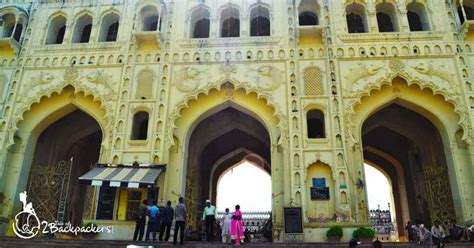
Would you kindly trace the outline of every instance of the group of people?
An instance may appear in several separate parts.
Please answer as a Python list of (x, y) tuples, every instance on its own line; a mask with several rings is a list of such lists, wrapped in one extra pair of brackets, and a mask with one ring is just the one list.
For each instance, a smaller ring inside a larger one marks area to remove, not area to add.
[[(150, 234), (152, 234), (152, 240), (156, 242), (156, 233), (159, 232), (159, 241), (164, 241), (168, 242), (173, 219), (175, 220), (175, 224), (173, 244), (176, 245), (179, 231), (180, 235), (180, 243), (184, 244), (184, 230), (186, 219), (186, 207), (184, 203), (184, 198), (180, 197), (177, 204), (174, 209), (171, 205), (171, 201), (168, 201), (166, 206), (163, 210), (161, 221), (160, 220), (160, 210), (157, 205), (157, 201), (152, 201), (150, 205), (148, 205), (148, 200), (143, 200), (143, 201), (138, 208), (136, 215), (136, 225), (133, 238), (134, 241), (141, 241), (145, 233), (146, 220), (148, 216), (148, 222), (145, 240), (150, 241)], [(163, 239), (164, 233), (165, 235), (164, 240)]]
[(455, 220), (452, 220), (448, 225), (449, 229), (449, 233), (447, 233), (439, 221), (435, 221), (433, 225), (430, 230), (422, 224), (416, 225), (411, 224), (409, 220), (405, 228), (408, 238), (409, 242), (418, 242), (426, 247), (432, 247), (433, 244), (439, 248), (444, 246), (447, 241), (453, 241), (460, 240), (463, 236), (467, 241), (468, 232), (472, 232), (471, 237), (474, 233), (474, 229), (473, 227), (469, 228), (473, 230), (466, 231), (464, 228), (456, 224)]
[[(156, 234), (159, 232), (158, 240), (168, 242), (170, 237), (170, 233), (173, 221), (175, 219), (174, 237), (173, 244), (177, 244), (178, 232), (180, 233), (180, 244), (184, 244), (184, 231), (186, 220), (186, 207), (184, 203), (184, 198), (180, 196), (179, 202), (174, 209), (171, 205), (171, 201), (168, 201), (161, 215), (156, 201), (152, 201), (144, 200), (139, 206), (136, 213), (136, 224), (133, 239), (135, 241), (142, 241), (144, 235), (146, 241), (150, 241), (150, 236), (153, 241), (156, 241)], [(222, 232), (222, 242), (230, 244), (233, 239), (236, 245), (240, 245), (244, 238), (244, 229), (242, 215), (239, 205), (235, 205), (235, 212), (230, 213), (228, 207), (220, 221)], [(216, 208), (207, 199), (202, 219), (205, 223), (206, 237), (208, 241), (214, 241), (214, 225), (216, 224), (217, 216)], [(146, 236), (145, 233), (145, 225), (146, 227)]]
[[(235, 208), (235, 212), (231, 213), (227, 207), (220, 221), (222, 232), (222, 243), (230, 244), (234, 240), (234, 245), (240, 245), (244, 238), (245, 238), (242, 214), (240, 210), (240, 206), (236, 204)], [(206, 206), (204, 209), (202, 220), (205, 222), (205, 226), (206, 234), (207, 241), (214, 241), (214, 224), (216, 223), (217, 215), (216, 209), (208, 199), (206, 202)]]

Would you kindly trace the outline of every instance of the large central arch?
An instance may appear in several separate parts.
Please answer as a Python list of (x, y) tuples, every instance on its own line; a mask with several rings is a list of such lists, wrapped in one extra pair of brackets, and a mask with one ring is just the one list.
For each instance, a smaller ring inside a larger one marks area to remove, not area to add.
[[(276, 116), (275, 109), (271, 107), (267, 101), (254, 93), (249, 93), (240, 88), (235, 88), (231, 83), (227, 83), (218, 89), (212, 89), (187, 103), (187, 107), (179, 112), (179, 116), (174, 123), (176, 127), (173, 138), (174, 145), (170, 150), (169, 165), (177, 169), (168, 171), (168, 176), (165, 182), (170, 199), (185, 195), (188, 205), (188, 215), (190, 223), (195, 225), (203, 204), (207, 197), (214, 199), (216, 193), (212, 189), (217, 183), (218, 174), (224, 172), (227, 168), (244, 159), (263, 158), (263, 163), (272, 166), (265, 169), (272, 175), (272, 189), (273, 195), (272, 205), (273, 211), (277, 213), (273, 220), (275, 222), (281, 221), (281, 209), (275, 207), (283, 204), (284, 191), (283, 178), (284, 169), (282, 165), (283, 159), (282, 149), (278, 149), (281, 134), (279, 124), (280, 120)], [(200, 189), (194, 188), (198, 192), (194, 192), (192, 185), (199, 185)], [(196, 176), (196, 169), (200, 170), (200, 174)], [(212, 173), (216, 181), (210, 180)], [(203, 182), (204, 186), (198, 182)]]

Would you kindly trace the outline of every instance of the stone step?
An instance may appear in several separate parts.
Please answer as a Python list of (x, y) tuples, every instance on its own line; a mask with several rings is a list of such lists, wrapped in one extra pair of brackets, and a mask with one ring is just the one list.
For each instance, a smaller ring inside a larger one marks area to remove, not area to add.
[[(173, 247), (172, 243), (156, 242), (138, 242), (118, 240), (90, 240), (84, 239), (62, 240), (56, 239), (34, 238), (29, 240), (25, 240), (17, 238), (7, 237), (0, 237), (0, 248), (17, 248), (42, 247), (46, 248), (57, 247), (88, 247), (107, 248), (111, 247), (142, 248), (151, 248), (165, 246)], [(348, 248), (348, 243), (300, 243), (296, 244), (282, 243), (247, 243), (242, 245), (245, 247), (258, 247), (262, 248), (269, 247), (281, 248), (292, 247), (310, 248), (314, 247), (323, 248)], [(185, 247), (208, 248), (223, 248), (234, 247), (217, 242), (185, 242)], [(382, 244), (384, 248), (394, 248), (423, 247), (419, 245), (410, 243), (398, 243), (386, 242)], [(452, 247), (459, 248), (474, 248), (474, 243), (464, 242), (456, 242), (458, 243), (446, 244), (446, 248)], [(368, 247), (373, 247), (373, 244), (363, 244), (357, 247), (363, 248)]]

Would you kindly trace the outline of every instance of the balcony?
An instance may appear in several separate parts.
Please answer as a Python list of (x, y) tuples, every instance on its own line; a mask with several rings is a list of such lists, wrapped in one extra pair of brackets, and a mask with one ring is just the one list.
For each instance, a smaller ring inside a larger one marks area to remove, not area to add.
[(299, 37), (321, 37), (323, 32), (323, 26), (321, 25), (299, 25), (298, 27), (298, 31)]
[(139, 49), (156, 49), (160, 47), (161, 39), (161, 32), (159, 31), (135, 31), (133, 35), (135, 42)]
[(2, 37), (4, 38), (0, 38), (0, 55), (9, 56), (15, 56), (20, 51), (21, 47), (20, 43), (15, 39), (12, 37)]

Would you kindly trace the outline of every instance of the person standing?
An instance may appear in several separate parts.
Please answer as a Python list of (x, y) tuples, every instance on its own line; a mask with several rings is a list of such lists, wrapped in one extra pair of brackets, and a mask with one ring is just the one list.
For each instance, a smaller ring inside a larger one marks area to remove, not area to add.
[(432, 236), (430, 232), (424, 225), (425, 224), (420, 224), (419, 228), (415, 225), (411, 226), (417, 231), (418, 231), (418, 235), (419, 237), (420, 243), (422, 243), (425, 248), (431, 248), (432, 246)]
[(230, 213), (228, 208), (226, 208), (222, 218), (221, 220), (222, 236), (222, 243), (230, 243), (231, 229), (232, 214)]
[(444, 246), (443, 242), (446, 235), (444, 230), (439, 221), (437, 220), (436, 220), (434, 225), (432, 226), (431, 231), (433, 237), (433, 241), (437, 246), (437, 248), (439, 248), (444, 247)]
[(373, 247), (376, 248), (382, 248), (382, 243), (379, 239), (378, 236), (375, 241), (373, 243)]
[(240, 210), (240, 206), (236, 204), (235, 209), (235, 211), (232, 217), (231, 226), (231, 239), (235, 240), (235, 245), (240, 245), (241, 241), (241, 240), (245, 238), (244, 233), (244, 229), (243, 225), (242, 214)]
[(166, 231), (165, 240), (167, 243), (169, 239), (170, 231), (171, 227), (174, 216), (174, 210), (171, 206), (171, 201), (167, 201), (167, 204), (164, 210), (163, 211), (163, 217), (161, 225), (159, 237), (159, 241), (163, 241), (163, 235)]
[(410, 221), (408, 221), (405, 227), (405, 229), (407, 233), (408, 241), (410, 242), (414, 242), (415, 240), (414, 235), (414, 231), (412, 227), (412, 225)]
[(138, 241), (142, 241), (145, 231), (146, 220), (146, 216), (148, 211), (147, 200), (145, 199), (139, 206), (137, 210), (136, 217), (136, 224), (133, 239), (135, 241), (136, 241), (138, 237)]
[(176, 245), (178, 233), (178, 230), (180, 233), (180, 244), (183, 245), (184, 239), (184, 231), (186, 219), (186, 208), (184, 202), (184, 198), (180, 196), (179, 201), (179, 202), (175, 208), (175, 222), (174, 237), (173, 244)]
[(151, 206), (148, 210), (148, 214), (149, 218), (148, 224), (146, 237), (146, 241), (150, 240), (149, 239), (149, 234), (152, 233), (152, 237), (153, 241), (156, 241), (156, 233), (158, 228), (159, 220), (159, 209), (157, 206), (157, 202), (155, 201), (153, 201)]
[(217, 215), (215, 206), (212, 206), (210, 200), (206, 200), (206, 206), (204, 209), (202, 220), (206, 221), (205, 222), (206, 232), (207, 241), (213, 241), (214, 239), (214, 226)]

